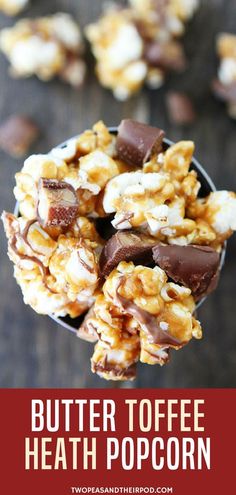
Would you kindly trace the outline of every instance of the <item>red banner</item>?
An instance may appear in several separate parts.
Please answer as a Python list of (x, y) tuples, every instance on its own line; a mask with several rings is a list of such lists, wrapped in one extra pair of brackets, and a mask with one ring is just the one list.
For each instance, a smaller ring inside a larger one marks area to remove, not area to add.
[(66, 495), (77, 493), (172, 493), (176, 495), (197, 494), (201, 493), (218, 495), (232, 491), (234, 485), (236, 425), (236, 390), (189, 389), (181, 390), (127, 390), (45, 390), (36, 390), (2, 390), (0, 414), (1, 420), (1, 493), (12, 495), (19, 492), (25, 495), (51, 494)]

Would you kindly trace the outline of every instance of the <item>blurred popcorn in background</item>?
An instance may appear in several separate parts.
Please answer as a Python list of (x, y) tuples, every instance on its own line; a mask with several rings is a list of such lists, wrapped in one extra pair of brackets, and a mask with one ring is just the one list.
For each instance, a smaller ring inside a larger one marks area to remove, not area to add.
[(0, 11), (4, 12), (7, 15), (16, 15), (24, 9), (29, 2), (29, 0), (0, 0)]
[(130, 7), (125, 9), (115, 7), (106, 9), (104, 15), (96, 22), (86, 27), (85, 33), (92, 46), (92, 50), (96, 60), (96, 71), (99, 81), (103, 86), (112, 90), (116, 98), (120, 100), (126, 100), (136, 92), (146, 83), (149, 87), (154, 89), (158, 88), (163, 84), (166, 72), (170, 70), (183, 71), (186, 66), (186, 61), (183, 46), (178, 40), (185, 33), (185, 23), (191, 18), (198, 6), (198, 0), (140, 0), (130, 0)]
[(219, 57), (220, 61), (218, 72), (218, 78), (213, 83), (213, 90), (217, 97), (227, 102), (228, 113), (232, 118), (236, 118), (236, 35), (231, 34), (227, 33), (221, 33), (217, 39), (217, 53)]
[(55, 15), (33, 19), (24, 19), (17, 22), (13, 27), (9, 28), (3, 29), (0, 36), (0, 48), (10, 61), (10, 74), (17, 78), (35, 75), (42, 80), (47, 81), (56, 76), (75, 87), (79, 87), (83, 83), (86, 71), (86, 67), (82, 58), (83, 50), (83, 42), (81, 32), (78, 26), (74, 21), (71, 16), (65, 13), (57, 13)]

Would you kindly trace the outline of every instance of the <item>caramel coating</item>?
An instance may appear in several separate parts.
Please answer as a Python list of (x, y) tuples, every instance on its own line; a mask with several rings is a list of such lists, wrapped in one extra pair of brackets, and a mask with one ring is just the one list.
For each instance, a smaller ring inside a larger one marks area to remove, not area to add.
[[(107, 128), (103, 122), (98, 122), (93, 127), (45, 155), (32, 155), (24, 163), (21, 171), (16, 174), (15, 196), (18, 201), (21, 216), (17, 217), (4, 211), (2, 217), (8, 241), (8, 254), (14, 265), (14, 275), (21, 288), (25, 303), (30, 305), (37, 313), (73, 318), (85, 314), (86, 318), (77, 336), (96, 344), (91, 362), (93, 371), (103, 378), (111, 380), (131, 380), (135, 378), (137, 362), (163, 365), (169, 362), (171, 350), (183, 348), (192, 338), (200, 339), (202, 335), (201, 325), (194, 315), (195, 301), (189, 288), (172, 282), (161, 268), (142, 261), (142, 265), (135, 266), (133, 262), (122, 262), (104, 279), (99, 271), (99, 258), (105, 243), (116, 230), (131, 229), (138, 234), (142, 233), (155, 244), (160, 242), (172, 245), (189, 245), (210, 246), (220, 253), (224, 244), (236, 228), (236, 193), (227, 191), (216, 191), (203, 198), (198, 197), (200, 185), (196, 171), (190, 168), (195, 144), (191, 141), (181, 141), (155, 154), (140, 168), (128, 165), (117, 157), (116, 138)], [(42, 226), (37, 219), (38, 193), (38, 184), (41, 178), (62, 181), (72, 186), (78, 200), (78, 213), (68, 226)]]

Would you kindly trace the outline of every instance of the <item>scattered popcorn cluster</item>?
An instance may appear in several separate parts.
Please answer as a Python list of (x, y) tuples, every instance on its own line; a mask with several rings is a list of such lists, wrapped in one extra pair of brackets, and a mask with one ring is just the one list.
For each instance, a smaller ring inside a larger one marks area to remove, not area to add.
[(83, 51), (83, 42), (81, 33), (77, 23), (72, 18), (69, 14), (63, 13), (58, 13), (51, 16), (33, 19), (25, 19), (19, 20), (13, 27), (2, 29), (0, 36), (0, 48), (9, 60), (10, 64), (10, 73), (13, 77), (20, 78), (35, 75), (44, 81), (48, 81), (56, 76), (75, 87), (79, 87), (83, 82), (85, 75), (86, 67), (82, 57)]
[(28, 4), (29, 2), (29, 0), (0, 0), (0, 11), (1, 11), (7, 15), (11, 16), (19, 14)]
[(96, 71), (99, 81), (103, 86), (112, 90), (115, 97), (120, 100), (125, 100), (138, 91), (145, 83), (152, 89), (158, 88), (163, 84), (166, 72), (170, 70), (181, 71), (186, 68), (186, 60), (183, 47), (178, 39), (184, 35), (186, 22), (192, 17), (198, 6), (198, 0), (130, 0), (130, 6), (126, 8), (108, 8), (98, 21), (87, 26), (85, 34), (90, 42), (96, 61)]
[(22, 169), (16, 176), (15, 196), (19, 205), (20, 217), (4, 212), (2, 217), (8, 241), (8, 254), (14, 265), (14, 275), (23, 293), (24, 301), (39, 313), (73, 318), (85, 314), (84, 320), (78, 331), (78, 336), (96, 344), (92, 360), (92, 370), (105, 379), (126, 380), (135, 378), (137, 360), (149, 365), (168, 363), (171, 349), (179, 349), (188, 343), (192, 337), (199, 339), (202, 335), (201, 324), (194, 318), (196, 303), (217, 287), (223, 244), (236, 229), (236, 194), (228, 191), (211, 192), (207, 197), (199, 197), (200, 182), (195, 169), (191, 167), (194, 145), (190, 140), (167, 146), (162, 130), (128, 119), (121, 122), (117, 134), (111, 133), (102, 122), (46, 155), (33, 155), (26, 160)]
[(231, 34), (227, 33), (223, 33), (218, 36), (217, 43), (217, 52), (220, 62), (218, 72), (218, 78), (213, 83), (213, 89), (217, 97), (218, 97), (226, 102), (229, 115), (233, 118), (236, 118), (236, 35)]

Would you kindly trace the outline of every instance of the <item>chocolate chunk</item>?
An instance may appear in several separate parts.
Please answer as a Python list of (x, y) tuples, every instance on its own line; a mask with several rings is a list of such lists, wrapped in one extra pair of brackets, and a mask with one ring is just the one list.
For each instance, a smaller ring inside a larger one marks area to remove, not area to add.
[(95, 328), (93, 326), (91, 321), (88, 321), (92, 318), (95, 317), (94, 308), (92, 307), (87, 313), (81, 325), (77, 331), (77, 336), (83, 340), (87, 341), (88, 342), (95, 343), (98, 339), (98, 335)]
[(99, 262), (101, 275), (105, 277), (109, 275), (112, 270), (122, 261), (131, 261), (145, 265), (152, 263), (152, 247), (157, 244), (156, 240), (145, 235), (134, 231), (119, 231), (108, 240), (102, 251)]
[(129, 119), (123, 120), (118, 128), (118, 133), (116, 145), (117, 152), (120, 159), (131, 165), (141, 166), (151, 158), (152, 154), (161, 152), (162, 148), (163, 139), (165, 135), (164, 131), (158, 128), (152, 127), (142, 123)]
[(175, 41), (163, 43), (156, 41), (146, 43), (144, 51), (144, 57), (150, 66), (155, 67), (160, 67), (167, 70), (181, 71), (185, 70), (187, 64), (185, 55), (181, 44)]
[(17, 158), (24, 156), (27, 152), (31, 145), (37, 137), (39, 132), (37, 127), (28, 117), (20, 115), (13, 115), (0, 125), (0, 147), (6, 152), (10, 155)]
[(182, 125), (191, 123), (195, 120), (196, 116), (195, 110), (192, 102), (190, 98), (186, 94), (173, 91), (167, 92), (166, 101), (167, 107), (170, 121), (174, 124)]
[(153, 248), (153, 257), (155, 262), (166, 272), (168, 276), (176, 282), (182, 284), (191, 289), (192, 293), (196, 300), (201, 298), (213, 291), (216, 287), (218, 279), (220, 259), (220, 254), (210, 247), (206, 246), (188, 245), (190, 246), (164, 245), (159, 244)]
[(156, 317), (147, 311), (143, 309), (131, 300), (127, 299), (117, 292), (124, 282), (124, 278), (122, 276), (117, 286), (116, 295), (116, 302), (119, 307), (126, 313), (134, 318), (140, 325), (147, 335), (149, 342), (155, 344), (168, 346), (181, 347), (186, 343), (182, 342), (178, 339), (173, 336), (168, 332), (162, 329)]
[(78, 202), (75, 190), (72, 186), (63, 181), (59, 181), (54, 179), (47, 179), (41, 178), (38, 187), (38, 205), (37, 210), (39, 222), (44, 226), (52, 226), (67, 227), (75, 220), (78, 210)]
[(216, 96), (225, 101), (230, 102), (236, 102), (236, 82), (235, 82), (228, 84), (224, 84), (217, 80), (217, 79), (213, 81), (212, 86), (213, 92), (214, 92)]
[(123, 368), (117, 365), (113, 365), (113, 364), (108, 362), (106, 358), (103, 362), (94, 363), (96, 362), (92, 361), (92, 372), (100, 374), (105, 373), (109, 375), (110, 379), (115, 378), (113, 379), (127, 380), (131, 380), (135, 379), (136, 375), (136, 365), (135, 363), (126, 368)]

